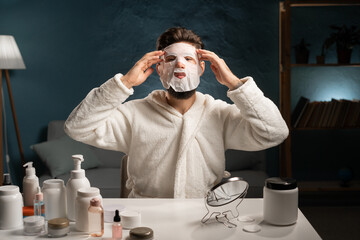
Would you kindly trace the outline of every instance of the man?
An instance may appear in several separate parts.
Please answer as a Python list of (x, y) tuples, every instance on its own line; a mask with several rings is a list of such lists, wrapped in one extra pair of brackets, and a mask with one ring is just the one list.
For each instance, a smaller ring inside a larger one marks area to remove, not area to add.
[[(239, 79), (230, 70), (224, 61), (214, 53), (203, 49), (203, 44), (199, 36), (190, 30), (183, 28), (170, 28), (158, 38), (156, 51), (145, 54), (126, 75), (117, 74), (99, 87), (92, 90), (70, 115), (65, 124), (65, 132), (76, 140), (99, 147), (123, 152), (129, 155), (127, 188), (131, 189), (130, 197), (146, 197), (187, 198), (204, 197), (206, 191), (222, 179), (225, 168), (225, 149), (235, 149), (253, 151), (265, 149), (279, 144), (288, 136), (288, 129), (275, 104), (264, 96), (251, 77)], [(215, 100), (210, 96), (195, 91), (205, 68), (205, 61), (209, 61), (217, 80), (229, 88), (227, 95), (235, 104), (229, 104), (220, 100)], [(153, 91), (146, 98), (124, 102), (134, 92), (133, 87), (142, 84), (155, 70), (150, 67), (154, 64), (166, 91), (160, 90)]]

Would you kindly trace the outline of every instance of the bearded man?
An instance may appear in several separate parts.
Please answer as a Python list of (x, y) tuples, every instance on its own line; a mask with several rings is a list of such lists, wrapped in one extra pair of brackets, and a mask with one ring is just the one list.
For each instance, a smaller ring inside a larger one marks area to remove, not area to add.
[[(224, 61), (214, 53), (205, 49), (200, 37), (190, 30), (176, 26), (165, 31), (157, 40), (157, 50), (146, 54), (124, 75), (118, 73), (99, 87), (92, 90), (80, 104), (72, 111), (65, 124), (65, 132), (74, 139), (101, 148), (123, 152), (128, 155), (128, 179), (126, 185), (131, 191), (128, 197), (195, 198), (202, 198), (210, 188), (221, 181), (225, 168), (225, 150), (230, 149), (253, 151), (262, 150), (280, 144), (288, 135), (288, 129), (276, 105), (264, 95), (251, 77), (238, 78), (231, 71)], [(216, 100), (209, 95), (196, 91), (205, 68), (205, 61), (209, 61), (213, 72), (219, 83), (229, 88), (227, 95), (235, 104), (229, 104), (221, 100)], [(145, 98), (125, 102), (128, 97), (134, 93), (133, 87), (142, 84), (155, 70), (150, 66), (155, 65), (165, 90), (155, 90)]]

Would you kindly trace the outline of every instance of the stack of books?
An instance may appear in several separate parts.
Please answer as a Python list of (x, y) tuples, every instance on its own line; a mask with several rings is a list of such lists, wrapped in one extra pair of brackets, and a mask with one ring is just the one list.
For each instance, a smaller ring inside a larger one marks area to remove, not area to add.
[(310, 102), (308, 98), (301, 96), (291, 116), (292, 124), (293, 128), (353, 128), (360, 127), (360, 100), (358, 99), (349, 100), (343, 99), (338, 100), (333, 98), (331, 101), (314, 101)]

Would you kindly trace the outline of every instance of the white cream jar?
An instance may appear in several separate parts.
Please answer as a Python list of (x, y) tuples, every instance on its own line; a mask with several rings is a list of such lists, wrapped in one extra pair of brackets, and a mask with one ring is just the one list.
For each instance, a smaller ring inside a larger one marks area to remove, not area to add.
[(298, 215), (298, 192), (297, 183), (295, 179), (282, 178), (269, 178), (265, 180), (265, 185), (263, 195), (263, 212), (264, 220), (270, 224), (279, 225), (290, 225), (296, 223)]

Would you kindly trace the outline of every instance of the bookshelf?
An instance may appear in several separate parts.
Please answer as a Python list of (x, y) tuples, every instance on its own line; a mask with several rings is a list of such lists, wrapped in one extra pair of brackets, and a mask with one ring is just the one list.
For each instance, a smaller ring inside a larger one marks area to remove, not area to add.
[[(327, 67), (331, 68), (336, 67), (343, 67), (356, 68), (360, 67), (360, 63), (342, 64), (331, 63), (321, 64), (297, 64), (291, 63), (292, 46), (291, 39), (291, 9), (299, 7), (317, 7), (340, 6), (360, 6), (360, 0), (284, 0), (279, 3), (279, 67), (280, 77), (279, 81), (280, 91), (280, 110), (290, 130), (289, 137), (284, 141), (280, 147), (280, 176), (285, 177), (292, 177), (293, 173), (292, 168), (292, 133), (303, 131), (307, 132), (316, 131), (334, 131), (344, 129), (353, 129), (350, 127), (319, 127), (301, 127), (293, 128), (291, 116), (291, 69), (299, 67)], [(358, 185), (345, 188), (338, 186), (334, 182), (322, 181), (315, 182), (311, 181), (303, 183), (300, 181), (299, 186), (300, 190), (307, 191), (356, 191), (360, 189)]]

